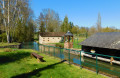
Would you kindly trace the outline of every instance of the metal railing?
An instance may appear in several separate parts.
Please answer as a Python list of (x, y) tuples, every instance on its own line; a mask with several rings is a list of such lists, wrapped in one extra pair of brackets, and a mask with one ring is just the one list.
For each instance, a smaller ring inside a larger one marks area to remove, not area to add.
[[(69, 64), (75, 64), (80, 65), (80, 68), (86, 68), (91, 70), (96, 71), (97, 75), (99, 73), (105, 74), (111, 76), (120, 77), (120, 57), (105, 55), (94, 53), (86, 52), (75, 50), (64, 48), (57, 47), (53, 46), (44, 45), (40, 44), (39, 46), (39, 50), (42, 54), (43, 53), (56, 57), (60, 58), (62, 61), (63, 59), (68, 61)], [(112, 62), (109, 61), (112, 56), (116, 61), (113, 61), (115, 62), (111, 65)]]
[[(95, 71), (97, 74), (100, 73), (108, 75), (112, 77), (120, 77), (120, 57), (106, 55), (94, 53), (86, 52), (81, 51), (77, 50), (70, 49), (57, 47), (53, 46), (38, 44), (37, 44), (34, 42), (30, 43), (32, 42), (29, 42), (24, 44), (23, 43), (22, 48), (33, 49), (34, 49), (40, 52), (40, 53), (44, 53), (50, 55), (61, 59), (62, 60), (67, 60), (69, 64), (74, 64), (79, 65), (81, 69), (84, 68), (85, 68)], [(111, 57), (114, 58), (114, 61), (112, 61), (113, 64), (111, 65), (110, 59)]]

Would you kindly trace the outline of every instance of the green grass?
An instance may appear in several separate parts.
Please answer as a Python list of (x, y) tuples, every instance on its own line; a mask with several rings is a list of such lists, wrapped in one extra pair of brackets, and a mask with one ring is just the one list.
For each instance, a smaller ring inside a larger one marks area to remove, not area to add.
[(81, 49), (81, 45), (77, 45), (86, 39), (86, 37), (79, 37), (77, 41), (77, 36), (75, 40), (74, 38), (73, 48), (80, 49)]
[(39, 38), (37, 33), (35, 33), (34, 36), (34, 41), (39, 41)]
[(21, 43), (15, 43), (17, 42), (11, 43), (6, 43), (0, 42), (0, 46), (4, 46), (15, 45), (19, 45)]
[[(98, 75), (94, 72), (92, 72), (88, 70), (84, 69), (80, 69), (80, 67), (72, 65), (68, 65), (70, 64), (60, 62), (61, 60), (57, 58), (52, 57), (44, 54), (38, 53), (45, 58), (43, 59), (47, 62), (40, 62), (39, 64), (35, 58), (31, 58), (30, 55), (31, 52), (36, 52), (36, 51), (28, 49), (27, 50), (23, 49), (20, 50), (17, 50), (12, 52), (0, 52), (0, 78), (12, 78), (10, 77), (15, 78), (106, 78), (106, 77), (102, 75)], [(0, 50), (2, 51), (2, 49)]]
[(61, 47), (64, 48), (64, 43), (55, 43), (56, 48), (57, 47)]
[(4, 48), (0, 48), (0, 52), (3, 52), (4, 50)]

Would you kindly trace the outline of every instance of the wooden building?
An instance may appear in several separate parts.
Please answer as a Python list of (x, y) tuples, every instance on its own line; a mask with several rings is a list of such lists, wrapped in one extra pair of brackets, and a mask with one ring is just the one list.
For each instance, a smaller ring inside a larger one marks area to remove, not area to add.
[(97, 53), (107, 55), (116, 56), (120, 57), (120, 32), (106, 32), (104, 33), (97, 33), (87, 38), (87, 39), (80, 43), (81, 46), (82, 44), (82, 50), (84, 50), (86, 52), (91, 52), (91, 50), (94, 50), (96, 54)]
[[(64, 36), (64, 48), (73, 48), (73, 35), (69, 30)], [(66, 40), (66, 38), (67, 38), (67, 39)]]

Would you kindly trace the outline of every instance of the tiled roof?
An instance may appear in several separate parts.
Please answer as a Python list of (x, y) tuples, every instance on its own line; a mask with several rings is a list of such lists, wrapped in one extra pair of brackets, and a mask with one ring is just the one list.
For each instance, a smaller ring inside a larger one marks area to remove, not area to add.
[(42, 32), (41, 31), (40, 36), (45, 37), (59, 37), (64, 36), (65, 33), (63, 32)]
[(87, 39), (80, 43), (80, 45), (88, 46), (95, 47), (104, 48), (115, 49), (119, 49), (120, 51), (120, 32), (106, 32), (104, 33), (97, 33), (87, 38)]

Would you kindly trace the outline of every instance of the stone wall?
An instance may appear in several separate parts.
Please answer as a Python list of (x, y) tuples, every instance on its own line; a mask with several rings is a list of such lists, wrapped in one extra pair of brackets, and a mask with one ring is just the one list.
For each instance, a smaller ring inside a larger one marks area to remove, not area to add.
[(64, 48), (73, 48), (73, 42), (65, 42), (64, 44)]
[(60, 37), (43, 37), (39, 36), (39, 42), (40, 44), (53, 43), (59, 43), (62, 38)]

